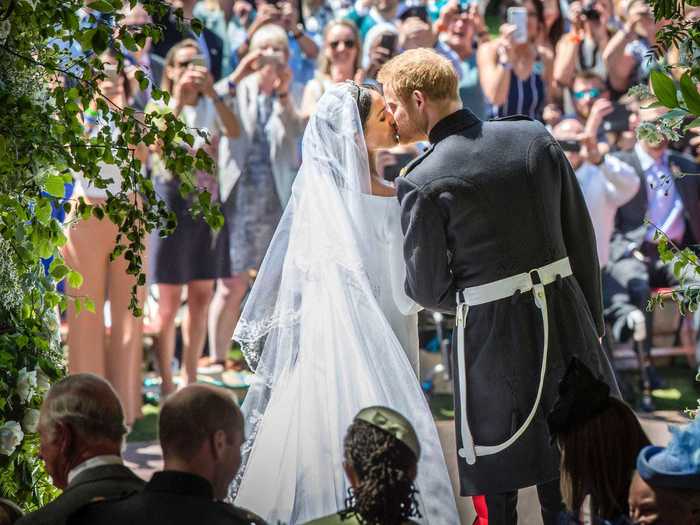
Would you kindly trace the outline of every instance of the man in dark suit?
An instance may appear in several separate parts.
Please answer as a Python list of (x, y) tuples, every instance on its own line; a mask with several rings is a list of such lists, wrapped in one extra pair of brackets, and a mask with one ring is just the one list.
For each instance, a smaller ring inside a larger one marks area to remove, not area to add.
[(110, 384), (103, 379), (91, 374), (75, 374), (64, 379), (54, 385), (48, 393), (41, 409), (38, 430), (40, 437), (41, 455), (56, 487), (63, 490), (61, 496), (41, 509), (22, 518), (18, 523), (22, 525), (49, 525), (65, 523), (66, 518), (77, 509), (97, 498), (109, 498), (139, 491), (145, 483), (122, 464), (121, 450), (126, 429), (121, 404)]
[[(700, 168), (691, 158), (669, 149), (667, 140), (656, 141), (640, 140), (631, 151), (616, 153), (620, 159), (634, 168), (641, 181), (639, 190), (632, 200), (618, 210), (616, 217), (615, 230), (612, 237), (610, 262), (603, 275), (606, 292), (606, 316), (612, 323), (615, 337), (624, 338), (624, 332), (632, 329), (626, 318), (629, 311), (635, 309), (645, 311), (651, 288), (675, 286), (679, 282), (673, 271), (673, 266), (659, 261), (658, 243), (654, 238), (657, 226), (680, 248), (696, 245), (700, 239), (700, 184), (697, 177), (680, 177), (681, 174), (698, 173)], [(640, 121), (653, 122), (667, 110), (663, 108), (640, 110)], [(647, 317), (645, 347), (648, 354), (651, 348), (651, 321), (649, 313)], [(650, 378), (653, 387), (659, 386), (660, 380), (651, 367)]]
[(68, 521), (69, 525), (151, 525), (161, 523), (171, 525), (190, 525), (197, 523), (212, 525), (259, 525), (265, 523), (252, 513), (223, 502), (241, 462), (240, 448), (244, 438), (243, 417), (234, 398), (227, 391), (206, 385), (190, 385), (170, 397), (163, 406), (160, 413), (159, 432), (164, 462), (164, 471), (156, 473), (141, 492), (128, 497), (87, 506)]
[(546, 418), (557, 397), (557, 386), (574, 355), (617, 391), (611, 368), (598, 340), (604, 332), (600, 278), (593, 227), (577, 179), (557, 142), (541, 124), (524, 117), (484, 122), (460, 104), (457, 77), (449, 61), (431, 50), (419, 49), (402, 52), (379, 71), (386, 102), (402, 143), (428, 138), (431, 145), (425, 154), (409, 164), (403, 177), (396, 179), (401, 207), (407, 294), (428, 309), (457, 314), (454, 342), (455, 416), (461, 496), (485, 494), (491, 525), (517, 524), (517, 489), (537, 485), (545, 525), (557, 524), (562, 505), (559, 489), (559, 454), (548, 433)]
[(179, 42), (187, 38), (191, 38), (198, 42), (200, 48), (207, 61), (207, 67), (212, 74), (215, 81), (220, 79), (222, 74), (223, 42), (215, 33), (204, 27), (198, 36), (189, 25), (188, 21), (194, 18), (193, 11), (198, 0), (171, 0), (174, 9), (179, 8), (183, 9), (183, 25), (179, 29), (175, 15), (171, 12), (165, 19), (156, 20), (157, 24), (162, 27), (162, 33), (160, 41), (153, 44), (152, 50), (154, 54), (164, 58), (172, 47)]

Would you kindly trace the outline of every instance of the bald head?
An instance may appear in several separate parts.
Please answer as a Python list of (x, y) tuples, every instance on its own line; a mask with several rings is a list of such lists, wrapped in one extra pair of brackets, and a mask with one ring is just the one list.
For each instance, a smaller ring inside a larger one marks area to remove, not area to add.
[(584, 130), (583, 125), (576, 119), (564, 119), (553, 128), (553, 136), (558, 140), (577, 140)]
[(243, 436), (243, 417), (234, 396), (226, 390), (206, 385), (194, 384), (182, 389), (167, 399), (161, 410), (159, 421), (159, 435), (164, 457), (167, 462), (170, 457), (184, 459), (193, 457), (212, 436), (219, 431), (223, 431), (232, 441), (235, 436)]
[(124, 416), (121, 404), (113, 387), (104, 379), (96, 375), (87, 373), (81, 373), (68, 376), (52, 386), (47, 395), (42, 406), (40, 423), (40, 427), (49, 430), (58, 423), (70, 425), (74, 432), (86, 441), (105, 440), (121, 445), (123, 438), (127, 431), (124, 421)]

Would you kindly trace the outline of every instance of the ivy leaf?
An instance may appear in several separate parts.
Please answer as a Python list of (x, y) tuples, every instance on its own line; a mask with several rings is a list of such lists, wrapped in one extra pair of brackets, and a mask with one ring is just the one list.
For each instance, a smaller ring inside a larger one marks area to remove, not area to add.
[(81, 274), (71, 269), (67, 275), (67, 279), (68, 285), (72, 288), (77, 289), (81, 287), (83, 283), (83, 278)]
[(676, 108), (679, 106), (676, 89), (674, 82), (668, 75), (656, 70), (652, 70), (651, 75), (651, 81), (654, 94), (663, 105), (671, 109)]
[(56, 175), (48, 176), (44, 182), (44, 188), (47, 193), (52, 196), (59, 198), (63, 198), (65, 189), (63, 179), (61, 176)]
[(696, 84), (688, 72), (685, 72), (681, 78), (680, 84), (681, 90), (686, 106), (690, 112), (696, 115), (700, 115), (700, 94), (697, 89)]

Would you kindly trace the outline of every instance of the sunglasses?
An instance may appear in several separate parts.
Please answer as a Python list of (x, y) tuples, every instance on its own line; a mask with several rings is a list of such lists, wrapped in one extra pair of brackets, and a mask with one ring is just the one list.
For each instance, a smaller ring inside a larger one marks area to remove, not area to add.
[(596, 98), (601, 95), (601, 90), (597, 88), (591, 88), (591, 89), (573, 92), (573, 95), (576, 100), (581, 100), (588, 96), (588, 97), (592, 98)]
[(351, 39), (347, 39), (349, 40), (343, 40), (331, 41), (329, 44), (330, 46), (333, 50), (337, 50), (341, 43), (343, 43), (345, 48), (348, 49), (353, 49), (355, 46), (355, 40)]

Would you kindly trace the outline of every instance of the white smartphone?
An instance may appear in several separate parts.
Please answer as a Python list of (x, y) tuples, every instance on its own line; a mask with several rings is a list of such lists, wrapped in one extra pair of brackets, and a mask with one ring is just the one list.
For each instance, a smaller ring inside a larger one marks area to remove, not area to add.
[(507, 11), (507, 21), (508, 23), (516, 26), (516, 30), (514, 36), (514, 41), (521, 44), (527, 42), (528, 38), (527, 24), (528, 20), (528, 15), (527, 8), (523, 7), (510, 7)]

